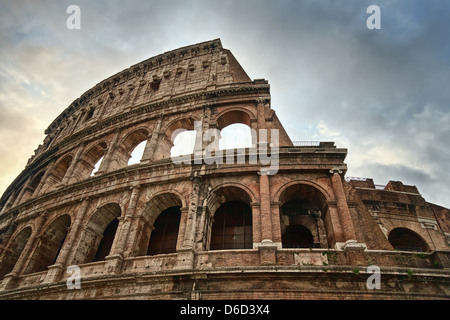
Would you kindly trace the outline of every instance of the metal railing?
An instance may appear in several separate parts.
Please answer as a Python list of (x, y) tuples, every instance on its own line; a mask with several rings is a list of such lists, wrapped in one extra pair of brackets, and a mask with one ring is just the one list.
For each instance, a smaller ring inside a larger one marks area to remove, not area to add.
[(320, 141), (292, 141), (294, 146), (301, 147), (307, 147), (316, 146), (320, 146)]

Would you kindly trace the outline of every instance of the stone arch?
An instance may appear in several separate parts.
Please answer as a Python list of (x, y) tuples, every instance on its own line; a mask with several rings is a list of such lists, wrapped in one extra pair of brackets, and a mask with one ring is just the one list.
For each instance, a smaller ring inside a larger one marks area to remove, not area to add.
[(114, 244), (115, 234), (117, 230), (118, 223), (118, 219), (121, 215), (122, 210), (119, 204), (115, 203), (107, 203), (96, 209), (89, 217), (86, 224), (83, 229), (74, 259), (73, 263), (76, 264), (86, 263), (103, 260), (109, 253)]
[(47, 192), (54, 188), (63, 181), (64, 177), (66, 174), (73, 160), (73, 157), (70, 153), (69, 155), (65, 155), (60, 158), (55, 164), (53, 168), (47, 177), (41, 190), (41, 194)]
[(282, 201), (281, 196), (284, 191), (288, 188), (292, 186), (301, 184), (310, 186), (316, 189), (323, 195), (324, 199), (326, 202), (331, 201), (335, 200), (334, 199), (330, 194), (324, 187), (317, 183), (313, 181), (305, 180), (291, 180), (290, 182), (286, 183), (279, 188), (275, 194), (273, 198), (274, 203), (278, 203)]
[(40, 236), (38, 243), (24, 272), (26, 274), (43, 271), (46, 271), (48, 266), (54, 264), (63, 244), (68, 232), (68, 229), (71, 224), (71, 218), (67, 213), (56, 218), (43, 227), (43, 231)]
[(227, 201), (242, 201), (247, 203), (250, 205), (255, 202), (257, 202), (257, 199), (251, 190), (246, 186), (242, 184), (238, 183), (225, 183), (217, 186), (212, 189), (209, 193), (206, 199), (206, 205), (209, 211), (213, 214), (221, 204)]
[[(251, 124), (255, 121), (255, 116), (248, 110), (241, 108), (232, 108), (224, 111), (217, 115), (216, 120), (218, 130), (220, 130), (220, 142), (219, 147), (225, 149), (230, 148), (235, 149), (236, 147), (250, 147), (256, 145), (257, 134)], [(229, 142), (230, 138), (233, 138), (234, 142)], [(244, 141), (248, 141), (248, 144), (246, 143), (242, 146)], [(222, 147), (226, 142), (227, 147)], [(234, 133), (238, 129), (239, 134)]]
[[(146, 204), (140, 216), (141, 221), (137, 235), (137, 244), (134, 255), (138, 256), (162, 253), (168, 253), (176, 251), (178, 236), (181, 220), (181, 209), (184, 205), (182, 198), (179, 194), (171, 191), (162, 191), (151, 198)], [(170, 233), (169, 237), (165, 237), (165, 231), (160, 232), (160, 228), (170, 229)], [(160, 249), (158, 252), (158, 245)], [(155, 241), (160, 243), (154, 243)]]
[(287, 184), (281, 188), (275, 196), (279, 211), (281, 240), (283, 248), (328, 248), (328, 233), (332, 234), (332, 226), (323, 219), (327, 212), (328, 208), (326, 195), (312, 183), (305, 183), (302, 181), (295, 181)]
[(210, 250), (233, 249), (251, 249), (253, 246), (253, 214), (251, 205), (252, 201), (252, 196), (247, 187), (238, 186), (235, 184), (227, 184), (216, 188), (210, 192), (206, 200), (206, 206), (209, 213), (206, 218), (205, 229), (204, 233), (208, 238), (206, 246)]
[(28, 185), (29, 186), (26, 186), (22, 196), (20, 200), (20, 202), (24, 202), (32, 198), (42, 182), (42, 179), (45, 173), (45, 169), (42, 169), (35, 174)]
[(127, 166), (129, 160), (134, 149), (142, 142), (147, 140), (149, 136), (149, 132), (147, 128), (138, 128), (125, 135), (118, 145), (119, 146), (116, 150), (113, 158), (116, 163), (111, 165), (114, 168), (119, 168)]
[(194, 127), (195, 121), (200, 121), (199, 119), (191, 115), (184, 115), (175, 118), (169, 121), (166, 125), (162, 127), (161, 132), (161, 133), (165, 134), (170, 140), (172, 138), (172, 134), (176, 131), (180, 129), (190, 130), (194, 130)]
[(394, 249), (398, 250), (407, 251), (412, 251), (427, 252), (431, 251), (430, 247), (424, 239), (417, 233), (407, 228), (402, 227), (398, 227), (391, 230), (388, 235), (388, 240)]
[(77, 162), (76, 167), (73, 173), (73, 177), (72, 178), (73, 182), (80, 181), (86, 179), (90, 176), (99, 160), (105, 156), (108, 146), (108, 145), (105, 141), (101, 141), (89, 146)]
[(73, 159), (73, 155), (67, 155), (62, 157), (55, 165), (52, 174), (55, 178), (55, 184), (62, 182), (63, 179), (67, 171), (68, 170)]
[(31, 226), (26, 226), (16, 231), (5, 250), (4, 250), (2, 259), (0, 262), (0, 280), (4, 278), (4, 276), (12, 271), (19, 258), (25, 247), (31, 235), (32, 231)]
[(195, 121), (199, 121), (198, 119), (192, 116), (188, 116), (184, 115), (171, 120), (166, 125), (162, 127), (161, 134), (159, 135), (155, 154), (156, 154), (156, 159), (166, 159), (170, 158), (171, 154), (171, 150), (174, 145), (175, 138), (182, 132), (187, 131), (195, 131)]
[(251, 122), (256, 120), (256, 116), (246, 109), (237, 107), (235, 108), (230, 108), (225, 110), (218, 114), (216, 118), (217, 127), (220, 131), (229, 125), (239, 123), (244, 124), (252, 128)]

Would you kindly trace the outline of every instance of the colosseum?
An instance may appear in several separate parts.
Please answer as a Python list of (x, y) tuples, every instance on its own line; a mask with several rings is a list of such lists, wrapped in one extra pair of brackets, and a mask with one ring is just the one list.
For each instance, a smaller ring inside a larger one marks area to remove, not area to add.
[[(216, 39), (164, 53), (134, 65), (100, 82), (69, 105), (45, 130), (46, 137), (24, 169), (6, 190), (0, 200), (0, 299), (144, 299), (155, 300), (294, 299), (449, 299), (450, 236), (449, 209), (427, 202), (415, 187), (395, 180), (380, 188), (369, 178), (348, 178), (346, 160), (347, 150), (327, 141), (304, 143), (291, 140), (271, 106), (270, 84), (264, 79), (251, 80), (231, 52)], [(252, 134), (249, 147), (223, 150), (217, 147), (221, 131), (231, 124), (244, 124)], [(172, 155), (175, 138), (185, 131), (196, 134), (191, 154)], [(140, 159), (130, 164), (133, 152), (139, 145), (143, 147)]]

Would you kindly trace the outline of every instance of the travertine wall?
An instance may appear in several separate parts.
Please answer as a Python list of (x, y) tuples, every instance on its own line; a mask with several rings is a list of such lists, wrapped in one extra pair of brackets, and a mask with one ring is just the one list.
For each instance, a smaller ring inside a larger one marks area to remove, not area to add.
[[(327, 141), (315, 146), (294, 147), (271, 106), (269, 85), (266, 80), (251, 80), (228, 49), (223, 49), (219, 39), (168, 52), (135, 65), (101, 82), (70, 105), (48, 128), (46, 138), (26, 167), (0, 199), (0, 298), (9, 298), (155, 299), (174, 298), (198, 299), (225, 298), (393, 298), (448, 298), (448, 210), (426, 202), (415, 188), (393, 181), (383, 190), (376, 189), (370, 181), (345, 181), (347, 151)], [(187, 163), (177, 164), (170, 157), (173, 135), (178, 129), (195, 130), (196, 121), (200, 122), (203, 130), (222, 129), (231, 124), (242, 123), (255, 130), (252, 148), (237, 151), (231, 164), (223, 154), (223, 163), (196, 162), (195, 154)], [(231, 201), (242, 201), (252, 209), (252, 249), (230, 250), (210, 250), (211, 229), (214, 225), (214, 214), (222, 204)], [(316, 247), (305, 249), (283, 249), (283, 234), (287, 222), (281, 223), (281, 207), (290, 200), (306, 201), (314, 207), (315, 215), (292, 219), (311, 229)], [(146, 254), (156, 219), (165, 209), (179, 206), (180, 211), (176, 250), (172, 253), (148, 256)], [(253, 158), (262, 142), (258, 129), (279, 129), (279, 148), (269, 148), (279, 160), (276, 174), (265, 175), (267, 165)], [(399, 227), (413, 231), (425, 241), (429, 250), (420, 253), (395, 251), (389, 240), (389, 232)], [(366, 268), (373, 264), (380, 266), (386, 278), (381, 291), (368, 291), (364, 284)], [(107, 227), (115, 218), (119, 221), (108, 256), (98, 261), (93, 260)], [(67, 269), (72, 264), (81, 268), (82, 290), (69, 290), (66, 285)], [(134, 148), (143, 140), (146, 146), (140, 163), (128, 166), (128, 160)], [(99, 170), (91, 177), (95, 164), (102, 158)], [(428, 290), (418, 286), (423, 280), (429, 284)], [(237, 163), (240, 154), (244, 156), (243, 163)]]

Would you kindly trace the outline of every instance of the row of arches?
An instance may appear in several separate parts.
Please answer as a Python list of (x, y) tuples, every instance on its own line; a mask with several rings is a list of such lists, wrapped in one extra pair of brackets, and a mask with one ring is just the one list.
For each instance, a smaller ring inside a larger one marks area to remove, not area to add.
[[(114, 251), (120, 232), (120, 221), (123, 217), (123, 211), (118, 203), (106, 203), (87, 216), (86, 223), (80, 227), (74, 243), (64, 246), (70, 232), (77, 232), (70, 214), (64, 214), (45, 224), (23, 270), (24, 274), (45, 271), (47, 267), (56, 263), (71, 264), (81, 264), (103, 260)], [(254, 224), (252, 199), (244, 189), (234, 186), (229, 186), (217, 189), (209, 195), (204, 203), (205, 216), (202, 233), (204, 238), (204, 250), (225, 250), (252, 249), (254, 241), (253, 230)], [(130, 256), (146, 256), (176, 253), (183, 239), (181, 235), (183, 210), (186, 213), (186, 205), (178, 194), (171, 192), (165, 192), (153, 197), (136, 216), (130, 229), (134, 230), (132, 243), (128, 250)], [(324, 196), (319, 190), (307, 185), (300, 184), (287, 187), (280, 197), (279, 212), (282, 248), (328, 248), (326, 228), (322, 219), (325, 202)], [(14, 233), (6, 248), (0, 266), (0, 279), (12, 271), (32, 235), (32, 226), (26, 226)], [(394, 228), (389, 234), (388, 240), (396, 250), (430, 251), (430, 247), (416, 232), (405, 228)]]
[[(22, 190), (13, 194), (4, 206), (3, 211), (24, 201), (52, 190), (62, 185), (81, 181), (102, 172), (113, 171), (121, 168), (139, 163), (144, 160), (152, 161), (187, 154), (193, 154), (197, 132), (194, 126), (195, 118), (182, 118), (173, 120), (159, 130), (143, 127), (137, 128), (126, 134), (123, 138), (117, 137), (109, 137), (108, 140), (92, 143), (81, 149), (62, 156), (53, 163), (33, 174), (25, 184)], [(235, 110), (220, 115), (217, 120), (217, 126), (221, 132), (219, 143), (219, 149), (247, 148), (251, 147), (254, 139), (251, 132), (251, 115), (247, 112)]]

